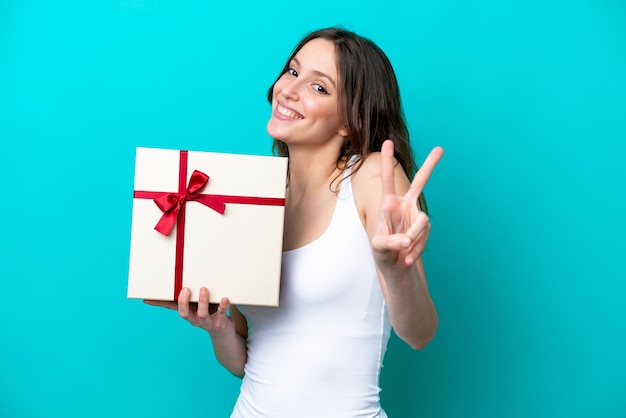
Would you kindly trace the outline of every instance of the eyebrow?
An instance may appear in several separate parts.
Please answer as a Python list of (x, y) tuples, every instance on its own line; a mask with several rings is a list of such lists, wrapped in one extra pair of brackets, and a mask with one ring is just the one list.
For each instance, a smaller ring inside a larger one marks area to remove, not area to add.
[[(335, 83), (333, 79), (328, 75), (325, 73), (320, 71), (314, 70), (313, 73), (318, 76), (323, 77), (329, 80), (329, 82), (334, 86), (332, 87), (337, 88)], [(293, 61), (299, 66), (301, 66), (301, 64), (297, 58), (293, 56), (292, 61)]]

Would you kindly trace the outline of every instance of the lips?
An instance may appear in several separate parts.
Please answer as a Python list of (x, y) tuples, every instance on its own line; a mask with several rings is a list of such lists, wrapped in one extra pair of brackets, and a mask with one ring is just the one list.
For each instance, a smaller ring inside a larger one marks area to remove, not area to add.
[(279, 102), (278, 101), (276, 108), (276, 112), (285, 117), (295, 120), (300, 120), (304, 118), (305, 117), (292, 109), (286, 107)]

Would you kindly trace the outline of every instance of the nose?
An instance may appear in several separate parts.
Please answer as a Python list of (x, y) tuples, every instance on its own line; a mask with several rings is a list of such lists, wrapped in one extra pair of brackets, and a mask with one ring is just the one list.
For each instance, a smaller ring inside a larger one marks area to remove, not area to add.
[(290, 80), (285, 80), (285, 83), (281, 87), (279, 94), (288, 99), (294, 100), (298, 100), (299, 96), (300, 82), (299, 84), (298, 79), (294, 79)]

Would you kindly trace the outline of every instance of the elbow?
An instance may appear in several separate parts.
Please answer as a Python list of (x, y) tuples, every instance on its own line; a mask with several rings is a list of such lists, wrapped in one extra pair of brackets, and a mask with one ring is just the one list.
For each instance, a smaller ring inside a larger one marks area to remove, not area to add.
[(436, 318), (429, 326), (424, 328), (418, 332), (407, 338), (402, 338), (412, 349), (417, 350), (422, 350), (431, 342), (435, 335), (438, 327), (438, 319)]
[(245, 374), (245, 365), (247, 360), (247, 356), (239, 361), (231, 359), (224, 359), (218, 358), (218, 361), (222, 367), (223, 367), (232, 375), (238, 378), (242, 379)]
[(245, 366), (236, 364), (236, 365), (231, 364), (227, 364), (220, 362), (221, 365), (232, 375), (238, 378), (242, 379), (245, 374)]
[(425, 348), (431, 340), (433, 338), (427, 338), (429, 339), (423, 338), (425, 339), (421, 339), (413, 341), (407, 341), (408, 345), (414, 350), (421, 350)]
[(235, 365), (236, 366), (232, 368), (228, 368), (231, 374), (238, 378), (243, 379), (243, 378), (245, 374), (245, 367), (246, 361), (243, 362), (243, 363)]
[(417, 338), (410, 341), (406, 341), (409, 346), (414, 350), (421, 350), (425, 348), (430, 342), (434, 336), (434, 333), (432, 336), (424, 337), (417, 339)]

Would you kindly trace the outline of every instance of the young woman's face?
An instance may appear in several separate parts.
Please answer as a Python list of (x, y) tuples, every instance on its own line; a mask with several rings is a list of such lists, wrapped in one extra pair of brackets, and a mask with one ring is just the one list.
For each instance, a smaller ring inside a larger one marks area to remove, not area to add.
[(310, 41), (301, 48), (289, 64), (289, 68), (276, 82), (273, 89), (272, 114), (267, 125), (267, 131), (272, 138), (285, 142), (289, 145), (302, 144), (310, 145), (327, 143), (331, 141), (338, 141), (342, 144), (345, 134), (344, 124), (340, 119), (338, 104), (338, 76), (335, 47), (332, 42), (318, 38)]

